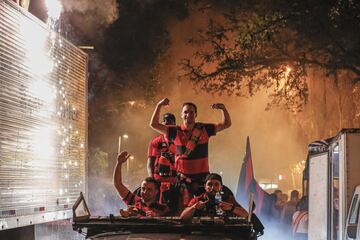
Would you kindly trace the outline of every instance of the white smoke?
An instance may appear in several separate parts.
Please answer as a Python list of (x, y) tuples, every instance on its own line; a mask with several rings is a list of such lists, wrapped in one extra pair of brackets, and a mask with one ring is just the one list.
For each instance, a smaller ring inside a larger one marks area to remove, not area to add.
[(98, 41), (103, 39), (103, 31), (112, 23), (117, 19), (119, 14), (118, 9), (117, 0), (79, 0), (75, 1), (71, 0), (61, 0), (63, 5), (63, 9), (64, 13), (71, 13), (72, 24), (81, 35), (89, 39), (94, 39), (92, 40)]

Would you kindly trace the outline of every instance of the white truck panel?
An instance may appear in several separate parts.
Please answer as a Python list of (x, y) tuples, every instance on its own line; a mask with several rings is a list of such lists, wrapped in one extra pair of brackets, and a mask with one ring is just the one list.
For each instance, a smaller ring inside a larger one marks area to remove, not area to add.
[(309, 164), (310, 168), (309, 177), (311, 180), (309, 183), (309, 196), (312, 196), (312, 198), (309, 202), (309, 221), (308, 230), (309, 234), (308, 239), (311, 240), (326, 240), (327, 235), (328, 215), (327, 211), (328, 207), (327, 195), (328, 181), (328, 152), (315, 155), (309, 157)]
[(0, 230), (43, 222), (69, 218), (71, 214), (71, 206), (75, 202), (80, 191), (85, 192), (86, 188), (87, 140), (87, 55), (45, 24), (10, 0), (0, 0)]

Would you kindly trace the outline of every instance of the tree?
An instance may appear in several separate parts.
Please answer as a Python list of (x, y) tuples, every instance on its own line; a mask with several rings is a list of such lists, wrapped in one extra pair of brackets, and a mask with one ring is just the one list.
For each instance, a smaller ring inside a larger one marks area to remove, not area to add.
[[(332, 1), (322, 0), (313, 1), (309, 0), (247, 1), (224, 1), (220, 2), (223, 15), (219, 20), (209, 19), (207, 29), (199, 31), (199, 35), (188, 41), (197, 47), (192, 59), (184, 59), (181, 63), (184, 73), (181, 77), (186, 77), (208, 92), (234, 94), (240, 96), (251, 96), (257, 91), (264, 88), (270, 91), (270, 105), (281, 105), (298, 112), (307, 101), (308, 93), (306, 78), (307, 73), (310, 68), (318, 68), (325, 71), (327, 75), (335, 75), (342, 71), (347, 71), (352, 73), (355, 82), (360, 80), (360, 3), (350, 0), (336, 0)], [(198, 1), (197, 4), (202, 4), (210, 9), (220, 7), (216, 1)]]

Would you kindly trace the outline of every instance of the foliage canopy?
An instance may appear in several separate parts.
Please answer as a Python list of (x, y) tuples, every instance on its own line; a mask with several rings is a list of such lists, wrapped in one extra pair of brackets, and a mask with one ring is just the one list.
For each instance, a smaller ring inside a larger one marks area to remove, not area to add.
[(189, 40), (189, 43), (195, 45), (197, 49), (191, 59), (184, 59), (180, 64), (185, 73), (180, 77), (189, 79), (208, 92), (234, 94), (240, 96), (250, 96), (260, 89), (264, 88), (270, 90), (270, 105), (280, 105), (298, 111), (307, 100), (308, 92), (306, 77), (310, 68), (322, 69), (328, 76), (335, 75), (340, 71), (350, 71), (354, 77), (354, 81), (360, 81), (360, 2), (351, 0), (313, 0), (237, 1), (214, 1), (200, 1), (196, 3), (205, 6), (202, 10), (210, 11), (221, 8), (222, 18), (209, 19), (207, 28), (199, 31), (197, 36)]

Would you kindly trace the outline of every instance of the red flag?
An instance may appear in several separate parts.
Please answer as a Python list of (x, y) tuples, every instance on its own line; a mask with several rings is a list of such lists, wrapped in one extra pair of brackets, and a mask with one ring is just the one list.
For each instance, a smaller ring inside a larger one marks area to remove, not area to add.
[(249, 136), (247, 138), (246, 147), (246, 151), (244, 159), (242, 165), (238, 182), (238, 185), (236, 194), (236, 198), (242, 206), (248, 209), (249, 193), (252, 192), (254, 193), (254, 200), (256, 207), (254, 212), (261, 216), (262, 209), (265, 201), (271, 197), (267, 192), (263, 190), (257, 182), (254, 176), (251, 153)]

